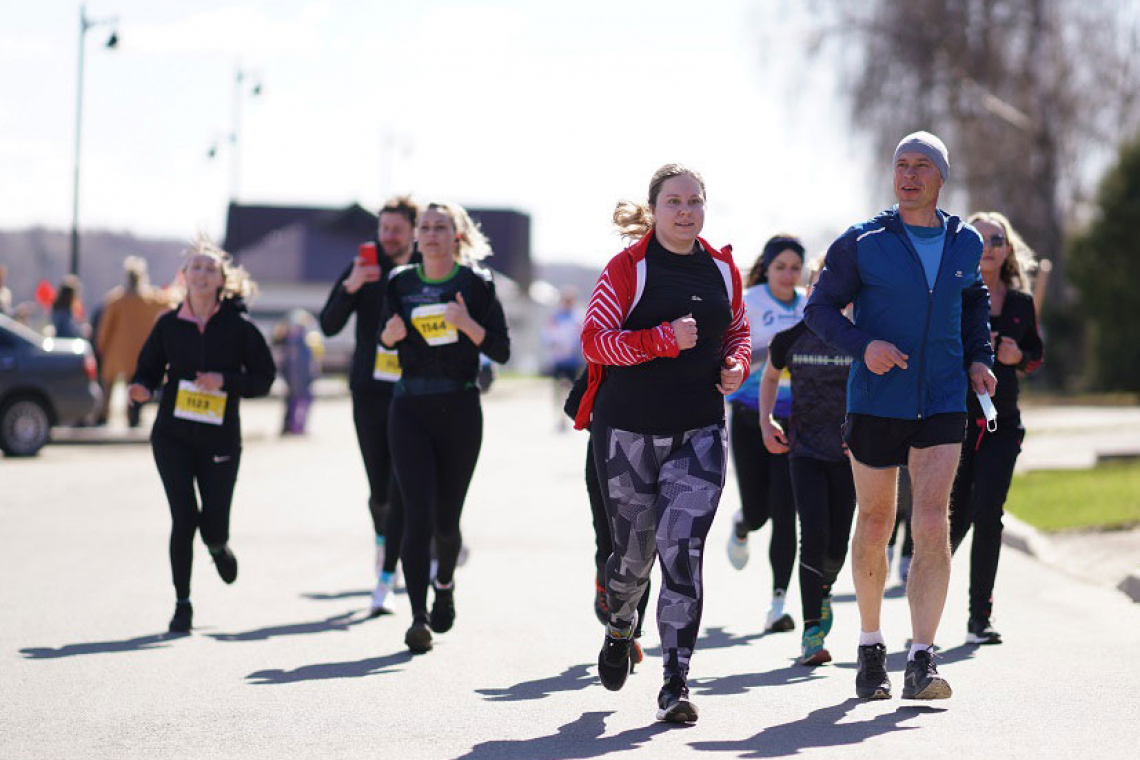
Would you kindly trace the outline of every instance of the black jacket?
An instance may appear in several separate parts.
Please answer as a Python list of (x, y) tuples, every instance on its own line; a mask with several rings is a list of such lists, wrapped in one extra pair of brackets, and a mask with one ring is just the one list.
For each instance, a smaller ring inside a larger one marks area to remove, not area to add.
[[(365, 283), (356, 293), (349, 293), (342, 285), (352, 271), (351, 262), (342, 273), (334, 285), (319, 317), (322, 332), (327, 336), (336, 335), (344, 328), (350, 316), (355, 312), (355, 345), (349, 379), (350, 389), (355, 392), (392, 393), (393, 383), (377, 380), (373, 376), (378, 334), (381, 329), (380, 318), (383, 307), (387, 279), (394, 267), (377, 242), (378, 258), (382, 277), (376, 282)], [(417, 251), (412, 254), (411, 263), (417, 263), (423, 259)]]
[[(153, 391), (163, 383), (163, 392), (152, 435), (165, 434), (206, 449), (225, 451), (241, 445), (239, 398), (267, 396), (276, 374), (276, 368), (269, 348), (259, 329), (249, 319), (242, 304), (226, 299), (201, 333), (196, 324), (178, 317), (180, 307), (160, 316), (140, 353), (133, 381)], [(194, 380), (198, 372), (218, 372), (224, 377), (222, 389), (227, 395), (224, 419), (221, 426), (174, 417), (174, 408), (180, 380)]]

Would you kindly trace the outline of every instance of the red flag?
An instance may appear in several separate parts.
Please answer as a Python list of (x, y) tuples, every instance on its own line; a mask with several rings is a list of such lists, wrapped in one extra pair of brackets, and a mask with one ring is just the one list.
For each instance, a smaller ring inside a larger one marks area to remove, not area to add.
[(46, 310), (50, 310), (56, 298), (56, 292), (53, 286), (46, 279), (42, 279), (37, 286), (34, 296), (35, 301), (41, 305)]

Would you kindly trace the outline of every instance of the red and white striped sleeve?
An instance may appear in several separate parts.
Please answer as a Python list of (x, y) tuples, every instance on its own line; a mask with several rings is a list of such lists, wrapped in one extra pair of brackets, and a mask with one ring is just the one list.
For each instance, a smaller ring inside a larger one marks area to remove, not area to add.
[(666, 323), (645, 330), (622, 330), (621, 326), (632, 303), (634, 285), (628, 262), (620, 254), (607, 265), (599, 278), (587, 307), (581, 337), (583, 353), (587, 360), (596, 364), (628, 366), (647, 362), (658, 357), (676, 357), (679, 351), (671, 325)]
[(750, 373), (751, 351), (751, 343), (750, 328), (747, 317), (742, 293), (743, 289), (742, 281), (738, 270), (733, 263), (732, 268), (732, 276), (734, 291), (732, 298), (732, 320), (723, 337), (721, 354), (722, 360), (733, 356), (744, 369), (744, 377), (747, 378)]

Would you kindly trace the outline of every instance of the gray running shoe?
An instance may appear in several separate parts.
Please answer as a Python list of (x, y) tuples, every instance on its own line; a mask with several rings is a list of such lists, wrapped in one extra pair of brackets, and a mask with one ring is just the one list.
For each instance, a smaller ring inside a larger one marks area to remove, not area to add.
[(692, 723), (698, 721), (698, 711), (696, 705), (689, 700), (689, 692), (683, 678), (676, 675), (667, 680), (659, 693), (658, 702), (659, 708), (656, 715), (657, 720), (675, 723)]
[(906, 669), (902, 697), (906, 699), (920, 699), (925, 700), (950, 698), (952, 694), (951, 688), (947, 681), (938, 674), (934, 660), (934, 652), (933, 648), (917, 652), (914, 659), (908, 662)]
[(864, 699), (889, 699), (891, 695), (891, 685), (886, 670), (886, 647), (882, 644), (858, 646), (858, 670), (856, 676), (856, 692), (858, 697)]

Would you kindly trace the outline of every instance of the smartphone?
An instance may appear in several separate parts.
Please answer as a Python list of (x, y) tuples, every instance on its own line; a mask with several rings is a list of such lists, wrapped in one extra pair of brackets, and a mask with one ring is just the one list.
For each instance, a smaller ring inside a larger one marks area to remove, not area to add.
[(359, 244), (358, 255), (365, 265), (378, 266), (377, 248), (375, 242), (367, 242)]

